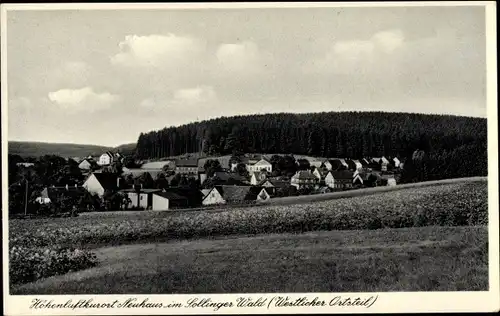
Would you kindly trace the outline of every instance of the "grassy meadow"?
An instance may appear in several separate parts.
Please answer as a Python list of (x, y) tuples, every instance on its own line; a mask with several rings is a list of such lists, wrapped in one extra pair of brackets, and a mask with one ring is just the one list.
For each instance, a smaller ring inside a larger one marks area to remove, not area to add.
[[(182, 293), (352, 291), (422, 291), (487, 290), (487, 181), (474, 181), (405, 189), (352, 198), (343, 198), (312, 203), (281, 206), (272, 205), (187, 213), (148, 212), (125, 215), (26, 220), (13, 220), (9, 222), (11, 256), (13, 247), (21, 247), (28, 257), (34, 251), (44, 256), (49, 251), (71, 248), (69, 266), (49, 274), (30, 275), (29, 282), (11, 283), (11, 294), (114, 293)], [(35, 261), (37, 269), (46, 269), (46, 260), (33, 259), (27, 260), (18, 254), (18, 260), (10, 267), (11, 277), (18, 271), (29, 271)]]

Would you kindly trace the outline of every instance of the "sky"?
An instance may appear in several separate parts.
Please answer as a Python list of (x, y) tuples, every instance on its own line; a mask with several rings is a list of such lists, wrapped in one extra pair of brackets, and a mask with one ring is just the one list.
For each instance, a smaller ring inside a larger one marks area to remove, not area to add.
[(113, 146), (137, 141), (139, 133), (217, 117), (256, 113), (344, 111), (383, 111), (433, 113), (486, 117), (486, 44), (484, 7), (463, 7), (303, 8), (153, 10), (109, 10), (7, 11), (7, 28), (8, 138), (12, 140), (79, 143)]

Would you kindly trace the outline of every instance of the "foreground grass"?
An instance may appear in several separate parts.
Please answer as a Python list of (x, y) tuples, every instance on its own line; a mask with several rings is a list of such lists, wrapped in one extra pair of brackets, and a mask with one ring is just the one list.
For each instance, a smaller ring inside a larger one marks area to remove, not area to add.
[(101, 248), (94, 250), (101, 263), (98, 267), (40, 280), (36, 282), (11, 288), (11, 294), (136, 294), (282, 292), (437, 291), (488, 290), (487, 226), (473, 226), (468, 227), (431, 227), (353, 231), (313, 232), (301, 234), (277, 234), (253, 236), (243, 236), (164, 243), (140, 244)]

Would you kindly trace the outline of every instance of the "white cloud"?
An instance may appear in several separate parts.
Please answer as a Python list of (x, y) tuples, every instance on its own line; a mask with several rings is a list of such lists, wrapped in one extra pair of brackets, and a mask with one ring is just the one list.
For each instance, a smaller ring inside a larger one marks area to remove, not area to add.
[(221, 44), (216, 51), (216, 55), (219, 65), (221, 65), (224, 70), (231, 72), (236, 72), (239, 74), (248, 74), (262, 71), (269, 65), (270, 55), (265, 53), (260, 50), (257, 44), (251, 41), (245, 41), (238, 44)]
[(209, 102), (215, 100), (217, 97), (215, 90), (210, 86), (199, 86), (194, 88), (180, 89), (174, 92), (174, 102), (182, 104), (196, 104)]
[(179, 36), (172, 34), (166, 35), (150, 35), (146, 36), (130, 35), (126, 36), (124, 40), (118, 44), (120, 52), (111, 57), (112, 64), (131, 67), (136, 66), (164, 67), (175, 66), (189, 62), (203, 51), (204, 46), (202, 42), (194, 38)]
[(107, 92), (97, 93), (90, 87), (86, 87), (81, 89), (62, 89), (54, 92), (50, 92), (48, 95), (49, 100), (65, 109), (91, 112), (108, 108), (113, 104), (120, 100), (119, 96)]
[(365, 75), (371, 71), (380, 68), (383, 59), (387, 58), (396, 53), (398, 49), (404, 45), (404, 34), (399, 30), (389, 30), (376, 33), (368, 40), (363, 40), (341, 41), (335, 42), (322, 58), (315, 60), (304, 69), (308, 71), (332, 72), (340, 74), (361, 74)]

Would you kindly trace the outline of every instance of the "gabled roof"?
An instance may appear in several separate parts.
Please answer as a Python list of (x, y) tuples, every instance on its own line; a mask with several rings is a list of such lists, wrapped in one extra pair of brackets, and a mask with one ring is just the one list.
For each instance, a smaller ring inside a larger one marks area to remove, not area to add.
[(56, 198), (61, 195), (70, 196), (79, 196), (83, 195), (86, 191), (85, 188), (81, 187), (82, 186), (77, 187), (69, 185), (67, 189), (66, 186), (51, 187), (47, 187), (43, 189), (40, 195), (45, 198), (48, 198), (53, 201)]
[(330, 172), (332, 175), (334, 179), (351, 179), (351, 180), (355, 177), (355, 173), (351, 171), (347, 170), (342, 170), (340, 171), (332, 171)]
[[(105, 190), (114, 190), (119, 189), (117, 185), (117, 179), (122, 177), (117, 176), (116, 174), (110, 173), (92, 173), (91, 176), (94, 175), (104, 189)], [(122, 189), (125, 185), (125, 180), (124, 182), (122, 178), (120, 181), (120, 186)]]
[(374, 157), (376, 158), (372, 158), (372, 162), (373, 161), (380, 164), (381, 163), (387, 164), (390, 162), (384, 157)]
[(223, 196), (224, 200), (229, 201), (237, 201), (256, 200), (258, 195), (262, 191), (263, 187), (253, 186), (228, 186), (225, 185), (216, 187), (219, 192)]
[(331, 158), (326, 161), (330, 162), (330, 164), (334, 164), (339, 163), (343, 165), (347, 166), (347, 161), (346, 163), (345, 159), (341, 158)]
[(198, 167), (198, 160), (196, 159), (178, 159), (175, 164), (177, 168), (178, 167)]
[(370, 163), (366, 158), (362, 158), (360, 161), (363, 166), (369, 165)]
[(110, 157), (110, 158), (114, 158), (113, 152), (112, 154), (110, 151), (108, 151), (104, 153), (100, 156), (105, 155), (106, 155)]
[(204, 197), (205, 197), (213, 190), (211, 189), (204, 189), (200, 190)]
[(236, 181), (241, 181), (245, 178), (236, 173), (232, 173), (223, 171), (216, 171), (214, 175), (216, 177), (223, 181), (227, 181), (231, 179), (238, 180)]
[(317, 177), (310, 172), (312, 171), (306, 170), (300, 170), (302, 171), (298, 171), (293, 177), (294, 178), (302, 180), (313, 179), (313, 180), (317, 180)]
[(275, 187), (285, 187), (290, 186), (290, 182), (288, 181), (276, 179), (268, 179), (264, 181), (268, 181)]

